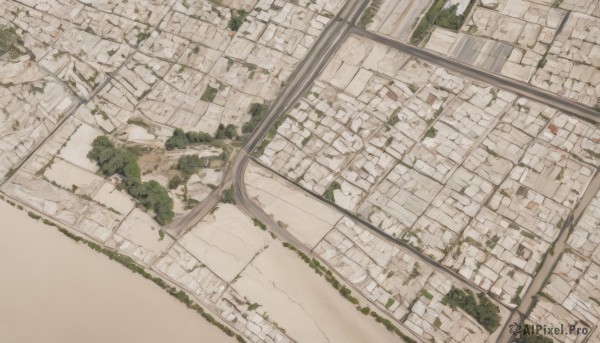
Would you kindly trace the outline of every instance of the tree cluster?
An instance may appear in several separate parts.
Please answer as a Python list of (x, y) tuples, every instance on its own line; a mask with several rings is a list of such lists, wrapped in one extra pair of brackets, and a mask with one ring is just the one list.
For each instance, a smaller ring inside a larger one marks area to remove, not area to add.
[(181, 156), (178, 161), (176, 168), (178, 170), (183, 174), (185, 180), (189, 179), (190, 176), (198, 172), (200, 168), (204, 168), (208, 166), (209, 161), (205, 158), (200, 158), (196, 155), (189, 155), (187, 156)]
[(435, 0), (434, 4), (430, 6), (429, 10), (425, 14), (415, 29), (411, 38), (411, 43), (416, 44), (420, 43), (430, 32), (433, 26), (435, 25), (452, 30), (458, 30), (462, 25), (466, 17), (474, 3), (475, 2), (471, 0), (466, 10), (460, 15), (457, 14), (457, 5), (453, 5), (445, 9), (446, 0)]
[(489, 332), (495, 331), (499, 325), (500, 318), (499, 313), (499, 307), (496, 305), (488, 298), (483, 293), (479, 293), (476, 298), (472, 291), (467, 289), (463, 290), (453, 287), (443, 298), (443, 303), (448, 305), (453, 309), (457, 307), (462, 309), (471, 316)]
[(236, 139), (237, 137), (237, 128), (235, 125), (231, 124), (225, 126), (221, 123), (218, 127), (217, 131), (215, 134), (215, 138), (218, 139)]
[(154, 211), (156, 221), (162, 225), (166, 224), (172, 220), (174, 216), (173, 210), (173, 200), (169, 197), (165, 188), (155, 181), (142, 182), (140, 169), (137, 160), (136, 154), (130, 150), (116, 147), (106, 136), (99, 136), (92, 142), (92, 149), (87, 155), (91, 160), (95, 161), (104, 175), (108, 176), (116, 174), (120, 174), (124, 177), (123, 184), (128, 193), (134, 198), (143, 206)]
[(180, 129), (176, 129), (173, 133), (172, 137), (169, 137), (165, 143), (166, 150), (181, 149), (185, 149), (188, 145), (192, 144), (209, 143), (213, 141), (213, 137), (209, 134), (204, 132), (187, 132), (187, 133)]
[(180, 129), (175, 129), (172, 136), (167, 139), (165, 143), (165, 147), (167, 150), (184, 149), (191, 145), (206, 143), (211, 143), (216, 139), (233, 139), (237, 138), (237, 127), (232, 124), (226, 125), (220, 124), (214, 137), (207, 133), (203, 132), (192, 132), (194, 131), (185, 132)]

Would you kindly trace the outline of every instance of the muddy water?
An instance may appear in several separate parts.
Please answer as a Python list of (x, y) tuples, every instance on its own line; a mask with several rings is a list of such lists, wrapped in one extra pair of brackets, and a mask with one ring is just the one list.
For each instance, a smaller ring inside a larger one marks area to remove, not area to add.
[(86, 247), (71, 240), (53, 228), (31, 219), (25, 213), (0, 200), (0, 343), (81, 343), (162, 342), (229, 343), (235, 342), (195, 313), (189, 310), (158, 287), (114, 262)]

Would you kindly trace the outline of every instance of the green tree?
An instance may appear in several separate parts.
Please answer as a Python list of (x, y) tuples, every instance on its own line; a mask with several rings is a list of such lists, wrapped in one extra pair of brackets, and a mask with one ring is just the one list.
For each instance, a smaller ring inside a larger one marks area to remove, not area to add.
[(123, 183), (128, 193), (146, 208), (154, 211), (156, 220), (161, 224), (165, 224), (172, 220), (174, 216), (172, 199), (168, 195), (167, 190), (155, 181), (141, 182), (141, 172), (137, 160), (137, 155), (134, 153), (135, 149), (119, 149), (114, 146), (106, 136), (100, 136), (95, 139), (92, 144), (92, 148), (88, 154), (88, 158), (95, 161), (98, 165), (103, 174), (109, 176), (117, 173), (122, 175), (124, 179)]
[(165, 143), (166, 150), (181, 149), (185, 149), (187, 146), (189, 142), (187, 137), (183, 130), (179, 129), (176, 129), (173, 133), (172, 137), (169, 137)]
[(178, 175), (175, 175), (169, 182), (168, 186), (170, 189), (174, 189), (176, 188), (183, 183), (183, 182), (182, 178)]
[(189, 155), (187, 156), (181, 156), (178, 161), (176, 168), (183, 173), (185, 179), (188, 179), (192, 175), (196, 173), (201, 167), (205, 167), (207, 163), (205, 159), (201, 159), (196, 155)]

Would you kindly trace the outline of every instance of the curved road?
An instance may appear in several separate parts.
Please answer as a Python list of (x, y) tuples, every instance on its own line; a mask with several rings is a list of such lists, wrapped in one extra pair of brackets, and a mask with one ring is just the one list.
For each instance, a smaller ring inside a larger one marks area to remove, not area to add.
[[(582, 104), (574, 102), (533, 86), (485, 71), (452, 59), (355, 27), (354, 25), (368, 4), (367, 0), (349, 0), (322, 33), (307, 55), (291, 75), (288, 85), (270, 107), (267, 115), (251, 135), (241, 150), (237, 153), (232, 165), (227, 171), (221, 183), (203, 202), (198, 205), (186, 216), (172, 223), (167, 229), (170, 234), (176, 238), (187, 232), (219, 203), (223, 191), (233, 185), (235, 199), (238, 207), (251, 217), (261, 221), (283, 241), (292, 244), (305, 253), (310, 254), (310, 250), (270, 217), (248, 196), (244, 179), (245, 171), (250, 159), (249, 155), (257, 146), (279, 117), (298, 101), (313, 82), (329, 60), (348, 35), (355, 34), (391, 47), (411, 56), (445, 68), (459, 74), (520, 95), (547, 105), (585, 120), (598, 123), (600, 118), (598, 111)], [(508, 323), (519, 319), (526, 306), (552, 271), (553, 266), (560, 255), (567, 235), (563, 233), (556, 243), (555, 256), (547, 258), (540, 272), (536, 275), (519, 308), (512, 312)], [(497, 342), (509, 342), (511, 337), (506, 334), (507, 330), (502, 328)], [(435, 265), (440, 271), (448, 273), (469, 285), (465, 280), (439, 265)], [(371, 227), (370, 223), (358, 220), (367, 227)], [(581, 204), (576, 211), (583, 209), (587, 204)], [(597, 190), (598, 186), (590, 187)]]

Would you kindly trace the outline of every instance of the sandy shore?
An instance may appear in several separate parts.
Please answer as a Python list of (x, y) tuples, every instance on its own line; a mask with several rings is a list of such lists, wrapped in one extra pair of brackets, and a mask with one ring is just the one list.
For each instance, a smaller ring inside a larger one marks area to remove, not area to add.
[(230, 338), (153, 284), (87, 247), (70, 240), (55, 229), (29, 218), (25, 213), (0, 200), (0, 215), (3, 223), (0, 227), (0, 274), (3, 280), (0, 284), (0, 342), (6, 343), (39, 342), (49, 343), (140, 342), (200, 342), (231, 343), (236, 340)]

